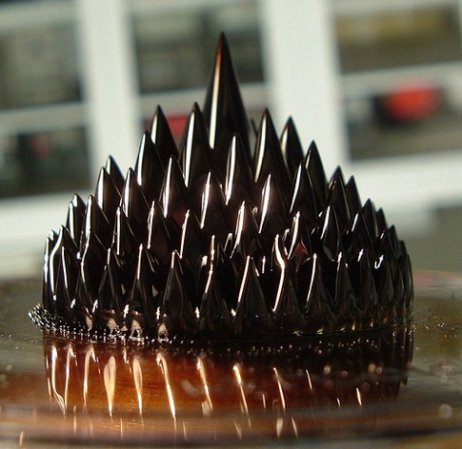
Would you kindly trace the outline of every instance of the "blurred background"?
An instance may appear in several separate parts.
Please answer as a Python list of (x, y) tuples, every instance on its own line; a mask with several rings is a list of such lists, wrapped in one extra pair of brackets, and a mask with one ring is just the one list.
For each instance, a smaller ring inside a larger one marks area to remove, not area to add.
[(306, 149), (312, 138), (317, 141), (328, 175), (340, 164), (346, 176), (355, 175), (363, 201), (370, 195), (377, 207), (384, 207), (389, 224), (395, 223), (401, 238), (405, 239), (415, 268), (454, 271), (462, 270), (462, 0), (290, 0), (150, 0), (2, 0), (0, 10), (0, 278), (40, 274), (43, 245), (47, 233), (65, 221), (67, 203), (75, 191), (85, 197), (94, 189), (97, 173), (109, 154), (113, 154), (124, 172), (134, 163), (141, 133), (158, 103), (164, 108), (176, 137), (180, 138), (185, 120), (195, 100), (202, 104), (211, 73), (216, 41), (221, 30), (227, 34), (249, 115), (256, 120), (267, 105), (280, 132), (289, 114), (293, 117)]

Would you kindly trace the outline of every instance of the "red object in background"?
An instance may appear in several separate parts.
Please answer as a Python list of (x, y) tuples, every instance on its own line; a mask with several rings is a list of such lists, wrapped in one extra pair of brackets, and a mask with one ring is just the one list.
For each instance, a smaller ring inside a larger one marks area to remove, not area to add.
[(415, 84), (417, 85), (409, 85), (381, 98), (381, 112), (385, 114), (388, 120), (398, 123), (408, 123), (417, 122), (429, 116), (438, 108), (440, 100), (440, 93), (438, 89), (432, 86)]
[(186, 124), (188, 117), (187, 115), (172, 115), (168, 116), (168, 122), (173, 136), (176, 142), (179, 142), (183, 134)]

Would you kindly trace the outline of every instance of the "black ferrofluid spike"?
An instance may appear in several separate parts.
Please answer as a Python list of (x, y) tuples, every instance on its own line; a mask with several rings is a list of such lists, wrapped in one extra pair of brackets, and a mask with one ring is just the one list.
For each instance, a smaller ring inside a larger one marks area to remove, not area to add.
[(106, 170), (105, 168), (101, 168), (95, 191), (95, 198), (109, 222), (113, 225), (116, 211), (120, 203), (120, 194), (112, 178)]
[[(149, 130), (142, 137), (134, 169), (129, 169), (125, 179), (113, 158), (109, 157), (99, 176), (94, 194), (85, 202), (76, 194), (68, 205), (66, 225), (47, 236), (44, 254), (42, 304), (32, 312), (33, 318), (43, 326), (69, 335), (69, 331), (120, 338), (132, 338), (139, 342), (191, 339), (220, 340), (296, 339), (300, 336), (369, 330), (407, 325), (412, 315), (414, 293), (410, 258), (393, 225), (389, 227), (383, 209), (376, 209), (370, 198), (363, 204), (354, 178), (345, 179), (339, 167), (327, 181), (318, 147), (312, 141), (305, 156), (293, 120), (288, 120), (279, 138), (269, 111), (264, 110), (258, 129), (251, 130), (242, 101), (227, 42), (223, 34), (218, 44), (214, 69), (202, 113), (197, 103), (192, 107), (179, 153), (163, 110), (158, 106)], [(257, 140), (252, 159), (249, 141)]]
[(275, 264), (279, 273), (279, 279), (272, 308), (272, 312), (274, 316), (274, 325), (280, 334), (289, 334), (302, 333), (304, 328), (304, 319), (299, 307), (299, 303), (296, 291), (294, 285), (295, 274), (292, 266), (289, 262), (282, 240), (279, 235), (276, 235), (273, 247), (275, 260)]
[(211, 79), (207, 92), (203, 110), (209, 133), (209, 143), (213, 151), (213, 158), (219, 170), (224, 173), (226, 169), (227, 154), (233, 135), (237, 134), (241, 139), (244, 157), (250, 162), (249, 123), (242, 99), (229, 48), (225, 35), (222, 33), (219, 38), (215, 58), (215, 62)]
[(226, 166), (226, 172), (224, 184), (224, 191), (226, 204), (234, 214), (241, 205), (243, 201), (247, 201), (250, 207), (255, 207), (258, 203), (255, 193), (255, 187), (253, 181), (251, 168), (245, 148), (239, 135), (234, 134), (231, 141), (228, 151), (228, 156)]
[(249, 256), (255, 257), (259, 249), (258, 238), (258, 226), (254, 216), (247, 203), (243, 201), (238, 211), (233, 239), (231, 254), (230, 255), (231, 259), (240, 258), (241, 263), (245, 263), (246, 257)]
[(149, 213), (147, 220), (148, 235), (147, 238), (147, 248), (164, 266), (168, 265), (172, 249), (170, 243), (170, 234), (165, 222), (164, 215), (161, 205), (158, 201), (153, 201)]
[(106, 216), (93, 195), (90, 195), (88, 199), (87, 204), (80, 242), (80, 252), (83, 254), (86, 242), (90, 235), (90, 234), (94, 234), (104, 246), (108, 247), (110, 244), (112, 236), (112, 228)]
[[(192, 110), (187, 123), (182, 143), (180, 147), (180, 156), (182, 170), (185, 184), (191, 192), (202, 188), (208, 173), (212, 170), (211, 155), (211, 150), (208, 143), (208, 137), (202, 113), (197, 103), (195, 103)], [(198, 205), (195, 205), (196, 211), (199, 209)]]
[(286, 208), (283, 199), (283, 195), (278, 186), (277, 182), (270, 172), (262, 189), (262, 194), (260, 210), (259, 225), (259, 234), (264, 238), (273, 240), (273, 236), (282, 232), (287, 227), (288, 221), (286, 213)]
[(253, 259), (249, 255), (247, 258), (240, 285), (234, 320), (234, 330), (237, 335), (244, 336), (259, 336), (270, 335), (273, 330), (273, 325), (270, 313), (262, 290), (259, 283), (257, 270)]
[(291, 116), (287, 121), (282, 132), (280, 140), (281, 148), (286, 165), (290, 175), (293, 178), (299, 166), (303, 161), (304, 157), (303, 149), (295, 125)]
[(321, 211), (324, 208), (327, 196), (327, 183), (325, 173), (316, 143), (312, 140), (305, 157), (305, 165), (315, 193), (318, 207)]
[(184, 337), (192, 335), (196, 326), (196, 318), (193, 312), (192, 303), (191, 299), (189, 295), (188, 288), (185, 284), (183, 276), (183, 270), (181, 264), (181, 260), (178, 253), (175, 251), (172, 253), (170, 267), (162, 303), (160, 309), (160, 321), (158, 329), (158, 336), (162, 339), (170, 339), (176, 336)]
[(199, 314), (198, 327), (198, 332), (206, 337), (212, 335), (216, 335), (224, 337), (229, 337), (233, 332), (233, 323), (231, 314), (217, 278), (217, 272), (213, 265), (209, 265), (204, 291), (201, 302)]
[(212, 172), (209, 172), (203, 187), (201, 204), (200, 227), (207, 236), (215, 235), (221, 244), (224, 244), (227, 236), (231, 230), (228, 217), (228, 211), (225, 206), (225, 198), (220, 185)]
[(42, 305), (44, 309), (48, 311), (52, 315), (54, 315), (56, 309), (53, 294), (52, 276), (51, 272), (50, 255), (57, 238), (57, 234), (53, 231), (47, 237), (45, 241), (44, 254), (43, 268), (42, 273)]
[(141, 244), (138, 251), (138, 258), (136, 272), (132, 288), (131, 289), (128, 301), (127, 313), (130, 318), (129, 329), (133, 332), (143, 331), (154, 332), (157, 328), (157, 310), (159, 306), (159, 292), (157, 288), (154, 269), (145, 245)]
[(162, 186), (160, 199), (165, 218), (170, 220), (180, 226), (183, 224), (186, 213), (191, 207), (191, 200), (184, 181), (183, 175), (177, 161), (171, 157), (168, 162), (166, 171)]
[(127, 217), (121, 207), (118, 207), (115, 216), (115, 221), (112, 244), (112, 248), (114, 249), (115, 253), (121, 260), (128, 261), (135, 258), (137, 249), (139, 245), (138, 240), (135, 235)]
[(140, 185), (146, 199), (150, 202), (159, 198), (161, 188), (164, 175), (164, 167), (157, 148), (155, 144), (152, 142), (148, 131), (145, 131), (140, 143), (134, 170), (138, 184)]
[(110, 248), (107, 253), (106, 264), (101, 280), (98, 295), (98, 309), (95, 318), (98, 326), (102, 328), (113, 329), (120, 329), (123, 325), (122, 315), (126, 300), (119, 274), (120, 267), (113, 252)]
[(135, 235), (140, 242), (146, 241), (147, 231), (147, 217), (149, 209), (149, 206), (141, 186), (137, 181), (135, 172), (131, 169), (129, 169), (126, 177), (124, 189), (122, 195), (120, 204), (123, 211), (126, 215)]
[(113, 157), (109, 156), (106, 162), (105, 169), (112, 179), (114, 183), (120, 194), (122, 193), (125, 181), (124, 177), (118, 165)]
[(350, 227), (351, 219), (350, 208), (347, 199), (344, 180), (342, 170), (338, 166), (330, 180), (328, 188), (329, 193), (328, 194), (327, 203), (332, 206), (335, 211), (339, 228), (342, 233)]
[(331, 305), (332, 301), (329, 294), (328, 290), (325, 285), (325, 278), (323, 272), (321, 258), (316, 253), (311, 258), (306, 261), (306, 268), (303, 272), (307, 279), (308, 283), (305, 298), (301, 297), (302, 310), (304, 314), (307, 324), (314, 333), (321, 333), (327, 330), (331, 330), (334, 326), (334, 316), (331, 309)]
[(345, 186), (345, 191), (350, 212), (350, 216), (353, 217), (361, 210), (362, 204), (359, 193), (354, 176), (351, 176)]
[(292, 220), (290, 231), (287, 233), (285, 242), (287, 249), (288, 257), (292, 262), (293, 267), (297, 273), (303, 263), (312, 256), (313, 252), (309, 230), (303, 217), (298, 211)]
[(68, 211), (66, 221), (66, 227), (77, 246), (81, 245), (80, 244), (80, 240), (82, 231), (82, 228), (85, 216), (86, 206), (84, 201), (78, 194), (74, 194), (74, 195), (68, 206)]
[(73, 322), (74, 318), (74, 311), (73, 311), (78, 275), (78, 264), (74, 254), (67, 250), (65, 246), (61, 246), (61, 252), (60, 263), (57, 274), (56, 285), (54, 294), (56, 298), (56, 312), (57, 316), (62, 317), (64, 320)]
[(278, 186), (284, 196), (284, 204), (289, 201), (285, 199), (290, 196), (291, 187), (290, 176), (285, 164), (279, 140), (269, 111), (266, 109), (263, 113), (257, 138), (254, 160), (254, 179), (257, 189), (261, 190), (267, 179), (271, 173), (274, 181)]
[(313, 187), (303, 164), (299, 164), (299, 165), (295, 172), (293, 184), (292, 195), (289, 208), (289, 213), (291, 217), (299, 213), (301, 214), (310, 228), (312, 228), (316, 226), (318, 218), (318, 212)]
[(171, 131), (164, 113), (161, 107), (157, 105), (151, 125), (150, 134), (152, 142), (156, 145), (164, 168), (166, 168), (170, 158), (178, 159), (178, 151)]
[(99, 291), (101, 280), (104, 270), (106, 258), (106, 250), (95, 234), (90, 233), (86, 240), (82, 258), (80, 262), (80, 269), (76, 290), (75, 320), (81, 325), (91, 329), (95, 326), (94, 313), (94, 309), (95, 303), (98, 299)]

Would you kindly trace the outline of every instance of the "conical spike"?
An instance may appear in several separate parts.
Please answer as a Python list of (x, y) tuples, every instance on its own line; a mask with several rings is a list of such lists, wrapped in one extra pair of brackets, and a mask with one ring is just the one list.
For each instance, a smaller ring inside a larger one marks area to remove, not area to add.
[(130, 329), (134, 329), (139, 326), (145, 331), (151, 332), (157, 328), (157, 320), (156, 313), (159, 306), (159, 293), (156, 288), (156, 283), (154, 279), (154, 271), (147, 250), (142, 243), (139, 247), (138, 258), (136, 273), (128, 304), (129, 315), (128, 320), (132, 322), (127, 324)]
[(107, 172), (112, 179), (114, 184), (118, 190), (119, 194), (122, 194), (125, 182), (124, 177), (118, 165), (112, 156), (109, 156), (106, 162), (105, 168)]
[(288, 261), (284, 246), (279, 235), (275, 235), (274, 254), (279, 273), (279, 281), (272, 309), (276, 329), (283, 334), (287, 334), (300, 333), (304, 327), (304, 321), (303, 316), (298, 306), (298, 302), (296, 292), (293, 284), (291, 266)]
[(158, 336), (162, 339), (170, 339), (176, 336), (192, 335), (195, 329), (196, 319), (193, 313), (190, 297), (184, 283), (181, 261), (178, 253), (174, 251), (172, 254), (169, 272), (162, 304), (160, 312), (160, 322), (158, 330)]
[(234, 319), (235, 334), (240, 335), (250, 336), (265, 335), (271, 333), (273, 323), (264, 298), (258, 279), (258, 274), (253, 259), (249, 256), (247, 258), (243, 276), (241, 282), (237, 302), (237, 306)]
[(257, 201), (253, 182), (251, 169), (247, 154), (244, 148), (240, 137), (235, 134), (232, 138), (228, 153), (226, 168), (225, 187), (225, 192), (226, 205), (234, 211), (241, 205), (243, 201), (248, 201), (250, 207), (257, 206)]
[(399, 261), (400, 270), (403, 278), (404, 292), (404, 302), (405, 308), (406, 318), (410, 318), (412, 313), (413, 305), (414, 292), (412, 272), (411, 263), (410, 258), (406, 251), (404, 251)]
[(108, 173), (105, 168), (101, 168), (95, 192), (95, 198), (97, 202), (103, 211), (110, 224), (114, 224), (115, 214), (118, 206), (120, 202), (120, 195), (118, 190), (114, 183), (113, 179)]
[(308, 231), (306, 224), (300, 212), (298, 212), (293, 216), (291, 228), (287, 237), (286, 244), (288, 247), (288, 258), (293, 261), (295, 271), (297, 272), (304, 261), (313, 254), (310, 237)]
[(104, 329), (109, 329), (111, 330), (120, 329), (122, 321), (122, 313), (120, 307), (119, 299), (114, 293), (108, 266), (106, 264), (102, 275), (98, 293), (98, 300), (94, 303), (93, 312), (96, 325)]
[(71, 254), (64, 245), (61, 249), (60, 266), (58, 270), (55, 295), (56, 311), (57, 315), (68, 321), (73, 321), (73, 305), (76, 294), (76, 285), (79, 272), (79, 268), (75, 258), (75, 254)]
[(83, 253), (87, 240), (91, 233), (95, 235), (106, 248), (110, 245), (112, 236), (112, 228), (106, 216), (96, 200), (94, 196), (90, 195), (88, 199), (87, 204), (80, 245), (80, 252)]
[(360, 325), (359, 315), (356, 303), (356, 299), (350, 279), (347, 265), (346, 264), (343, 255), (339, 255), (337, 266), (337, 273), (335, 285), (334, 308), (334, 312), (336, 316), (336, 327), (343, 330), (357, 330)]
[(274, 237), (269, 250), (265, 247), (265, 255), (259, 257), (258, 259), (253, 259), (258, 262), (257, 271), (259, 275), (258, 278), (267, 306), (270, 311), (274, 305), (275, 293), (278, 287), (280, 274), (279, 271), (275, 265), (274, 248)]
[(174, 221), (180, 226), (182, 225), (185, 218), (186, 211), (191, 209), (191, 203), (187, 189), (185, 185), (183, 175), (179, 166), (175, 159), (170, 158), (167, 167), (166, 173), (161, 191), (161, 204), (164, 212), (164, 216)]
[(383, 311), (382, 322), (381, 324), (390, 324), (394, 315), (394, 291), (392, 278), (386, 256), (382, 256), (374, 262), (374, 275), (378, 296), (378, 302)]
[(291, 116), (287, 121), (283, 130), (280, 141), (283, 156), (291, 178), (293, 178), (299, 166), (303, 161), (304, 157), (303, 153), (303, 149), (295, 125)]
[(166, 226), (162, 208), (159, 202), (153, 200), (148, 217), (148, 232), (147, 247), (151, 254), (153, 254), (163, 265), (167, 266), (169, 263), (171, 255), (170, 240), (170, 236)]
[(130, 168), (127, 173), (126, 179), (121, 201), (121, 206), (123, 211), (126, 215), (135, 235), (140, 242), (146, 241), (147, 233), (147, 219), (149, 208), (149, 206), (140, 186), (137, 181), (135, 172)]
[(209, 240), (209, 244), (207, 256), (207, 261), (208, 267), (216, 269), (220, 264), (223, 258), (223, 252), (220, 244), (217, 239), (215, 235), (211, 235)]
[(393, 225), (388, 228), (384, 228), (383, 232), (387, 232), (388, 236), (394, 256), (398, 259), (401, 257), (402, 251), (402, 247), (401, 242), (398, 237), (396, 231), (396, 229), (394, 225)]
[(54, 305), (53, 310), (56, 310), (56, 289), (58, 272), (61, 262), (62, 248), (65, 248), (69, 254), (73, 259), (77, 258), (78, 249), (74, 241), (70, 235), (66, 227), (61, 226), (58, 235), (50, 252), (48, 262), (49, 288), (53, 295), (53, 301)]
[(201, 211), (200, 226), (204, 233), (209, 236), (214, 235), (218, 238), (218, 240), (222, 245), (225, 241), (227, 236), (230, 231), (229, 220), (227, 214), (227, 210), (225, 207), (225, 199), (220, 185), (217, 180), (211, 172), (209, 172), (203, 189)]
[(192, 211), (187, 211), (182, 228), (180, 247), (180, 257), (182, 260), (183, 272), (183, 276), (194, 296), (194, 305), (200, 305), (197, 300), (201, 297), (197, 295), (202, 294), (200, 281), (201, 282), (200, 274), (205, 265), (204, 256), (207, 252), (207, 239), (201, 231), (197, 219)]
[(233, 328), (232, 318), (225, 299), (221, 291), (217, 277), (218, 275), (213, 266), (210, 266), (208, 273), (200, 308), (198, 328), (200, 333), (209, 336), (221, 336), (228, 337), (232, 334)]
[(314, 254), (312, 258), (307, 262), (309, 281), (308, 288), (303, 310), (309, 331), (320, 332), (332, 328), (334, 318), (330, 308), (331, 300), (328, 291), (325, 289), (323, 276), (321, 260), (317, 254)]
[(120, 207), (118, 207), (116, 213), (112, 245), (117, 255), (118, 256), (124, 259), (128, 259), (136, 257), (137, 249), (139, 245), (138, 241), (134, 234), (127, 217)]
[(365, 327), (374, 327), (381, 315), (380, 307), (378, 303), (378, 296), (377, 291), (372, 273), (372, 266), (370, 257), (368, 251), (360, 251), (355, 261), (350, 264), (351, 280), (358, 300), (357, 305), (363, 316), (363, 320)]
[(327, 183), (325, 173), (316, 143), (312, 140), (305, 157), (305, 165), (315, 193), (318, 209), (323, 209), (325, 205), (327, 196)]
[(137, 182), (140, 185), (146, 199), (149, 203), (155, 199), (156, 201), (159, 197), (163, 179), (165, 174), (163, 164), (156, 146), (151, 139), (148, 131), (145, 131), (140, 143), (134, 171)]
[(404, 282), (396, 256), (395, 256), (388, 232), (386, 231), (381, 235), (379, 254), (383, 254), (386, 259), (392, 280), (394, 297), (393, 320), (403, 315), (404, 309), (404, 295), (405, 291)]
[(220, 171), (224, 173), (226, 167), (227, 153), (233, 135), (238, 134), (242, 140), (243, 147), (250, 161), (249, 124), (242, 100), (237, 78), (234, 69), (228, 44), (223, 33), (219, 36), (215, 59), (215, 63), (204, 106), (204, 115), (209, 131), (209, 143), (213, 151), (213, 158)]
[(342, 242), (335, 211), (331, 206), (328, 206), (321, 216), (321, 234), (320, 238), (323, 252), (330, 261), (336, 261), (339, 253), (343, 251)]
[(210, 239), (209, 251), (206, 262), (204, 257), (203, 260), (199, 291), (202, 293), (205, 289), (206, 284), (209, 274), (209, 270), (213, 269), (214, 273), (214, 282), (216, 282), (221, 295), (224, 299), (229, 310), (236, 307), (236, 303), (238, 283), (238, 272), (233, 265), (232, 260), (226, 257), (223, 248), (213, 234)]
[(345, 191), (349, 208), (350, 216), (353, 217), (362, 209), (362, 204), (354, 176), (351, 176), (345, 186)]
[(241, 206), (238, 211), (234, 236), (234, 241), (231, 253), (231, 257), (233, 258), (239, 255), (244, 264), (247, 256), (255, 256), (258, 246), (257, 240), (258, 234), (258, 227), (254, 217), (246, 202), (242, 202)]
[(362, 214), (370, 235), (373, 242), (379, 237), (377, 224), (376, 217), (376, 210), (374, 204), (369, 198), (365, 203), (362, 209)]
[(388, 225), (385, 216), (384, 212), (382, 208), (380, 208), (376, 213), (376, 218), (378, 233), (378, 235), (381, 235), (384, 231), (388, 229)]
[(182, 144), (180, 146), (180, 157), (185, 184), (191, 193), (201, 188), (208, 174), (212, 169), (211, 160), (211, 150), (208, 143), (208, 138), (202, 114), (197, 103), (195, 103), (191, 112), (185, 131)]
[(99, 304), (103, 310), (113, 310), (115, 314), (117, 323), (121, 320), (122, 309), (126, 303), (123, 286), (120, 279), (120, 267), (116, 257), (115, 253), (112, 249), (108, 249), (107, 256), (107, 261), (105, 269), (105, 276), (103, 273), (103, 278), (100, 285), (99, 292)]
[(152, 121), (150, 135), (152, 142), (156, 145), (164, 168), (166, 168), (170, 157), (178, 160), (178, 151), (167, 120), (161, 107), (157, 105)]
[(85, 203), (82, 199), (78, 194), (74, 194), (74, 195), (68, 206), (68, 211), (66, 221), (66, 227), (77, 246), (80, 244), (82, 229), (85, 216), (86, 207)]
[(78, 307), (81, 321), (86, 321), (92, 314), (93, 306), (98, 297), (99, 288), (106, 258), (106, 250), (94, 233), (91, 233), (87, 239), (80, 266), (80, 294), (77, 295)]
[(284, 160), (279, 140), (277, 136), (271, 116), (268, 110), (265, 110), (262, 116), (261, 122), (257, 139), (254, 166), (254, 181), (257, 185), (257, 189), (262, 189), (270, 173), (286, 199), (291, 193), (291, 185), (289, 175)]
[(42, 304), (45, 310), (49, 311), (54, 316), (56, 308), (53, 296), (52, 275), (52, 267), (50, 264), (50, 255), (58, 237), (54, 231), (45, 239), (45, 244), (43, 264), (42, 279)]
[(292, 217), (299, 212), (301, 213), (310, 228), (315, 227), (318, 217), (318, 213), (313, 187), (303, 164), (300, 164), (296, 170), (294, 180), (292, 192), (292, 197), (289, 210), (289, 215)]
[(348, 242), (346, 246), (349, 260), (355, 260), (360, 252), (363, 251), (367, 252), (369, 257), (374, 258), (375, 256), (374, 248), (368, 229), (366, 225), (363, 217), (360, 210), (354, 217), (351, 229), (346, 239)]
[(260, 212), (261, 214), (259, 222), (259, 234), (267, 237), (271, 237), (271, 242), (274, 235), (282, 232), (286, 228), (288, 220), (286, 216), (285, 207), (282, 199), (282, 195), (279, 189), (276, 181), (272, 174), (269, 173), (262, 191), (262, 198)]
[(340, 167), (337, 167), (329, 183), (327, 203), (333, 207), (335, 211), (340, 232), (342, 233), (350, 227), (351, 221), (349, 206), (347, 200), (343, 175)]
[(201, 265), (202, 256), (206, 251), (207, 245), (202, 233), (201, 234), (200, 226), (193, 212), (189, 210), (186, 213), (182, 228), (180, 248), (179, 254), (182, 260), (186, 262), (195, 273)]

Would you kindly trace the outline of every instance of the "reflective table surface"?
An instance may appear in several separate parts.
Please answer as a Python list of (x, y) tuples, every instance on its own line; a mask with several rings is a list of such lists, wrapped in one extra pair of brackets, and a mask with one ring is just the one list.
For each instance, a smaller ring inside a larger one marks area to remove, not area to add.
[(34, 280), (14, 281), (0, 283), (0, 447), (85, 447), (194, 446), (267, 447), (273, 445), (335, 447), (458, 447), (462, 438), (462, 276), (447, 273), (417, 272), (415, 276), (416, 290), (414, 321), (410, 327), (391, 331), (343, 336), (339, 339), (313, 338), (291, 344), (284, 342), (273, 345), (247, 345), (228, 347), (224, 344), (210, 348), (187, 347), (175, 350), (167, 348), (143, 348), (134, 344), (112, 344), (44, 335), (29, 319), (27, 313), (40, 300), (41, 284)]

